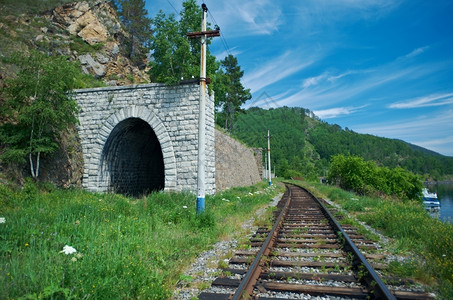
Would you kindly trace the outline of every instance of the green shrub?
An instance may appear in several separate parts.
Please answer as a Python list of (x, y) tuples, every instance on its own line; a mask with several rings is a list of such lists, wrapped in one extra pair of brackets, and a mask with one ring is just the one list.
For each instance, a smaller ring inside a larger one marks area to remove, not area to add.
[(103, 43), (99, 43), (92, 45), (91, 45), (86, 42), (81, 38), (77, 36), (71, 36), (71, 42), (69, 46), (72, 51), (76, 51), (79, 55), (81, 55), (89, 53), (93, 53), (99, 51), (104, 45)]
[(341, 154), (332, 156), (328, 177), (328, 181), (333, 184), (337, 184), (343, 189), (355, 192), (360, 195), (384, 194), (406, 200), (420, 200), (421, 191), (422, 187), (422, 183), (416, 175), (404, 169), (400, 168), (390, 169), (386, 167), (378, 167), (375, 162), (370, 161), (366, 161), (362, 158), (357, 156), (345, 156)]

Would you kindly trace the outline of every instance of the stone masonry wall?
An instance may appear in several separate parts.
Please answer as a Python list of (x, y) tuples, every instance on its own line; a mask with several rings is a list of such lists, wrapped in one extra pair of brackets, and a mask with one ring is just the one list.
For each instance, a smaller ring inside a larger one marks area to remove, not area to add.
[[(184, 85), (169, 87), (162, 84), (146, 84), (141, 85), (75, 90), (74, 96), (80, 108), (78, 129), (83, 151), (84, 163), (83, 187), (90, 191), (101, 192), (108, 191), (110, 187), (109, 176), (103, 165), (102, 158), (103, 148), (113, 129), (122, 121), (132, 118), (138, 118), (148, 123), (155, 133), (162, 149), (165, 172), (165, 190), (187, 190), (196, 193), (197, 181), (198, 131), (199, 98), (200, 90), (197, 84)], [(206, 123), (206, 194), (215, 194), (214, 104), (214, 100), (207, 96)]]
[[(218, 130), (215, 130), (215, 142), (216, 160), (215, 164), (216, 170), (216, 188), (218, 191), (237, 186), (246, 186), (254, 184), (260, 181), (261, 177), (255, 157), (256, 153), (242, 144)], [(262, 161), (260, 157), (258, 161)]]

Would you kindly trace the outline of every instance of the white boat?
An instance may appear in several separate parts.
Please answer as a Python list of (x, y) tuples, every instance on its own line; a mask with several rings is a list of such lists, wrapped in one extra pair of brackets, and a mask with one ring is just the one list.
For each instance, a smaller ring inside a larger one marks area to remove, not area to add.
[(423, 198), (423, 202), (427, 210), (436, 210), (440, 209), (440, 203), (438, 200), (437, 193), (434, 192), (434, 193), (429, 192), (427, 188), (423, 188), (422, 192)]

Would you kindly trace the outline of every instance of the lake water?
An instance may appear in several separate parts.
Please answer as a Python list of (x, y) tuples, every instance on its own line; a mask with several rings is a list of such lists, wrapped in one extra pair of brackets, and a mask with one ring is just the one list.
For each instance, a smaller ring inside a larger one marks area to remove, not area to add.
[(428, 185), (428, 190), (432, 192), (437, 192), (438, 198), (441, 204), (440, 213), (440, 219), (445, 222), (453, 223), (453, 182), (448, 184), (444, 184)]

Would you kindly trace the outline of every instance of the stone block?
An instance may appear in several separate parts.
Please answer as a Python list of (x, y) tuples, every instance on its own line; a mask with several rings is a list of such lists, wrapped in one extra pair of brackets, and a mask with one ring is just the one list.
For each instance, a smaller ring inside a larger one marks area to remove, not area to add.
[[(83, 177), (84, 187), (88, 181), (91, 188), (99, 187), (104, 190), (109, 189), (109, 182), (98, 178), (100, 160), (103, 146), (115, 126), (126, 118), (137, 117), (149, 123), (160, 140), (165, 163), (166, 183), (174, 184), (176, 190), (193, 190), (196, 177), (197, 151), (197, 140), (198, 132), (197, 125), (199, 90), (198, 86), (185, 86), (169, 87), (159, 84), (142, 85), (101, 88), (75, 91), (75, 98), (81, 107), (79, 131), (85, 162), (90, 162), (86, 166)], [(206, 121), (208, 130), (206, 138), (208, 147), (213, 148), (214, 144), (213, 130), (214, 126), (213, 103), (208, 102), (207, 117)], [(212, 160), (216, 158), (212, 151), (207, 151), (207, 159)], [(211, 172), (211, 168), (215, 167), (213, 163), (207, 162), (207, 172)], [(213, 190), (213, 184), (209, 180), (207, 190)], [(109, 174), (104, 174), (103, 178), (109, 178)], [(181, 169), (176, 167), (185, 162)], [(109, 102), (111, 95), (114, 100)]]

